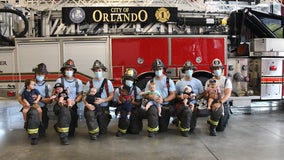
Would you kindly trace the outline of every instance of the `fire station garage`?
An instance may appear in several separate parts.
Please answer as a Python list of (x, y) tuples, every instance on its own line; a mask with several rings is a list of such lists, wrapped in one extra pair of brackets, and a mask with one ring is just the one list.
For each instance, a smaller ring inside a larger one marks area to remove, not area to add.
[(284, 38), (284, 1), (280, 0), (43, 0), (0, 0), (0, 160), (47, 160), (51, 159), (70, 160), (86, 159), (105, 160), (144, 160), (148, 159), (185, 160), (279, 160), (284, 158)]

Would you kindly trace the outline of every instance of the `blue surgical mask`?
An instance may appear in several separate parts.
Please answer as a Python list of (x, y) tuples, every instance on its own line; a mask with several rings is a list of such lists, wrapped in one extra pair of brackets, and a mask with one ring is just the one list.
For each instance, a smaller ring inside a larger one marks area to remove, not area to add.
[(102, 72), (98, 71), (99, 72), (94, 72), (95, 76), (95, 78), (101, 78), (102, 76)]
[(36, 79), (38, 82), (42, 82), (44, 80), (45, 76), (43, 75), (36, 75)]
[(73, 75), (73, 71), (65, 71), (65, 76), (68, 76), (66, 77), (71, 78)]
[(163, 70), (156, 70), (155, 73), (155, 75), (159, 77), (162, 76), (163, 72)]
[(128, 85), (126, 86), (132, 87), (133, 85), (133, 81), (129, 80), (125, 80), (125, 85)]
[(214, 70), (214, 75), (217, 77), (221, 76), (222, 71), (220, 70), (222, 69), (216, 69), (218, 70)]
[(193, 70), (187, 70), (186, 69), (185, 74), (187, 77), (192, 77), (193, 74)]

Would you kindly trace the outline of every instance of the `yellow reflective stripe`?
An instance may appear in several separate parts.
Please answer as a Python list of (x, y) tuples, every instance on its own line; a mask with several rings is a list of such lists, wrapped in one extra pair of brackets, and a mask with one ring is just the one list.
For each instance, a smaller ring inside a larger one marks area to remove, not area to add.
[(218, 121), (215, 121), (210, 118), (208, 120), (210, 124), (217, 126), (218, 125)]
[(90, 135), (91, 134), (94, 134), (99, 132), (99, 127), (97, 127), (97, 128), (93, 130), (89, 130)]
[(158, 126), (155, 128), (148, 127), (147, 130), (150, 132), (155, 132), (159, 131), (159, 126)]
[(120, 129), (119, 127), (119, 131), (122, 133), (126, 133), (127, 131), (127, 129)]
[(69, 131), (69, 127), (63, 128), (59, 128), (58, 126), (57, 131), (63, 133), (68, 133)]
[(36, 129), (27, 129), (28, 134), (34, 134), (38, 133), (39, 128), (34, 128)]
[(182, 131), (189, 131), (191, 129), (189, 128), (182, 128), (181, 125), (181, 121), (179, 121), (178, 126), (181, 132)]

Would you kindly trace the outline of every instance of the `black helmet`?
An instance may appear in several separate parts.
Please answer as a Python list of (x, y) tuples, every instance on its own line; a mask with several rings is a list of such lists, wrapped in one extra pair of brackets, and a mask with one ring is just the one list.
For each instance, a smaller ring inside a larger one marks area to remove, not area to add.
[(74, 71), (75, 73), (77, 70), (77, 68), (76, 68), (73, 60), (72, 59), (68, 59), (63, 65), (64, 66), (60, 69), (62, 73), (63, 73), (66, 68), (72, 68)]
[(182, 71), (183, 74), (186, 70), (195, 70), (196, 68), (190, 61), (186, 61), (183, 66)]
[(162, 61), (160, 59), (156, 59), (153, 63), (152, 66), (152, 70), (158, 70), (162, 68), (165, 69), (166, 68)]
[(45, 64), (43, 63), (41, 63), (37, 65), (31, 70), (36, 73), (40, 73), (47, 74), (48, 72)]
[(107, 68), (98, 60), (95, 60), (93, 65), (91, 69), (92, 70), (94, 71), (96, 68), (100, 68), (104, 71), (107, 72)]
[(58, 88), (56, 87), (60, 87), (64, 88), (64, 87), (62, 83), (57, 83), (54, 85), (54, 89)]
[(220, 59), (216, 58), (212, 61), (212, 64), (210, 68), (212, 70), (219, 68), (224, 69), (224, 68)]
[(123, 76), (122, 77), (123, 82), (126, 78), (127, 78), (135, 80), (137, 79), (137, 71), (133, 68), (127, 68)]

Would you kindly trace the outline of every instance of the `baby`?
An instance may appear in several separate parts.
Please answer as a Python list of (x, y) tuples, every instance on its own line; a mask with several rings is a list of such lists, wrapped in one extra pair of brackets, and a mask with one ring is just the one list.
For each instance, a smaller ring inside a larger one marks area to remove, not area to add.
[(51, 96), (50, 99), (54, 99), (57, 98), (57, 100), (59, 104), (59, 105), (64, 106), (66, 106), (67, 104), (68, 108), (71, 108), (72, 106), (72, 101), (69, 97), (68, 94), (69, 92), (68, 87), (65, 91), (62, 84), (60, 83), (56, 83), (54, 87), (55, 91), (55, 95)]
[(117, 118), (120, 118), (121, 116), (121, 114), (120, 114), (123, 109), (127, 111), (127, 119), (131, 119), (130, 118), (132, 107), (131, 103), (134, 99), (134, 97), (130, 94), (130, 90), (131, 88), (129, 86), (125, 85), (121, 88), (120, 89), (120, 95), (118, 99), (118, 104), (119, 104), (117, 108)]
[(145, 97), (145, 95), (154, 95), (154, 100), (148, 100), (145, 98), (144, 99), (142, 105), (143, 109), (144, 107), (146, 111), (153, 105), (157, 106), (158, 112), (158, 116), (161, 117), (161, 113), (162, 109), (161, 110), (162, 104), (160, 104), (158, 100), (159, 100), (160, 97), (161, 99), (161, 95), (156, 89), (156, 85), (154, 81), (150, 81), (149, 86), (149, 91), (141, 92), (140, 91), (140, 95), (144, 96)]
[(35, 81), (31, 80), (32, 79), (27, 79), (25, 82), (25, 88), (23, 92), (22, 93), (22, 101), (27, 104), (25, 105), (30, 107), (28, 108), (27, 109), (23, 108), (22, 111), (24, 119), (25, 123), (26, 126), (27, 118), (27, 112), (31, 106), (32, 107), (36, 109), (37, 109), (39, 116), (41, 122), (42, 120), (42, 111), (40, 105), (38, 104), (39, 100), (40, 102), (41, 96), (38, 90), (36, 89), (35, 88)]
[(194, 106), (195, 105), (197, 101), (196, 100), (196, 95), (193, 91), (192, 86), (188, 85), (187, 86), (186, 85), (182, 94), (184, 94), (188, 95), (188, 98), (185, 98), (183, 101), (185, 107), (190, 107), (191, 110), (193, 110)]
[(216, 84), (216, 80), (214, 79), (210, 79), (209, 82), (209, 86), (207, 90), (205, 92), (205, 98), (206, 96), (208, 100), (207, 101), (208, 109), (210, 110), (212, 106), (212, 110), (216, 110), (220, 105), (218, 102), (218, 100), (221, 98), (222, 94), (221, 96), (221, 91), (220, 87)]
[(93, 87), (94, 88), (91, 88), (89, 92), (84, 99), (84, 100), (86, 103), (86, 107), (90, 110), (94, 110), (96, 109), (96, 105), (95, 102), (97, 98), (100, 98), (95, 94), (97, 93), (97, 89)]

